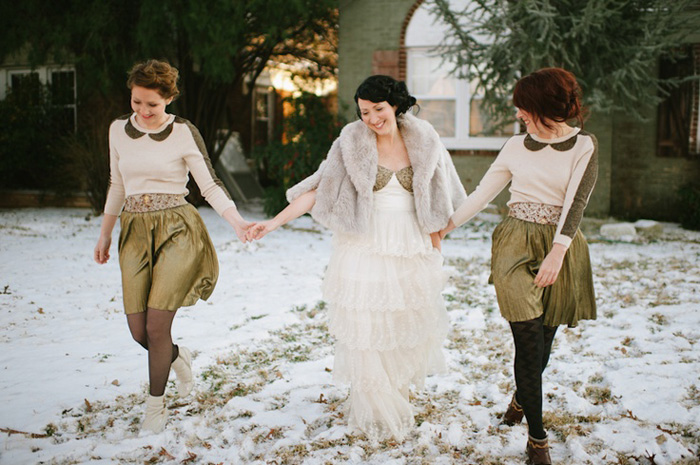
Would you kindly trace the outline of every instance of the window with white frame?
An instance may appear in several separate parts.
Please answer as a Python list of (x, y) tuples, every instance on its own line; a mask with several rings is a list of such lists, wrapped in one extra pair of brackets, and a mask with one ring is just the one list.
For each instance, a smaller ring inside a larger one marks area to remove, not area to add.
[(697, 75), (700, 70), (700, 43), (679, 46), (680, 57), (659, 59), (659, 76), (664, 79), (681, 79), (680, 84), (666, 89), (657, 111), (657, 155), (661, 157), (682, 157), (697, 158), (700, 154), (700, 85), (697, 80), (692, 80), (687, 78)]
[(20, 68), (8, 68), (0, 70), (0, 98), (4, 99), (8, 90), (18, 90), (21, 85), (35, 85), (36, 81), (47, 86), (50, 92), (51, 103), (60, 109), (62, 120), (68, 128), (75, 130), (77, 126), (77, 94), (75, 69), (71, 67), (50, 67), (46, 66), (34, 69)]
[(77, 126), (77, 111), (76, 76), (74, 70), (49, 70), (49, 85), (51, 92), (51, 100), (53, 104), (61, 109), (62, 118), (67, 127), (71, 127), (75, 130)]
[(439, 57), (432, 55), (428, 49), (414, 49), (407, 52), (407, 85), (411, 93), (418, 101), (421, 117), (431, 122), (441, 137), (446, 138), (456, 138), (458, 129), (464, 122), (459, 120), (457, 101), (463, 100), (465, 89), (464, 83), (450, 76), (449, 71)]
[(253, 114), (253, 146), (269, 144), (273, 137), (273, 128), (275, 97), (274, 87), (269, 86), (255, 86), (253, 105), (254, 103)]
[[(481, 104), (482, 97), (474, 92), (476, 85), (465, 79), (459, 79), (452, 74), (452, 65), (435, 52), (435, 47), (441, 43), (447, 27), (435, 18), (424, 3), (415, 11), (407, 28), (405, 38), (406, 55), (407, 59), (406, 82), (410, 93), (417, 98), (420, 108), (419, 117), (428, 120), (436, 129), (448, 149), (467, 150), (499, 150), (508, 137), (518, 130), (516, 123), (495, 130), (483, 111)], [(468, 2), (464, 0), (454, 0), (456, 7), (466, 7)]]

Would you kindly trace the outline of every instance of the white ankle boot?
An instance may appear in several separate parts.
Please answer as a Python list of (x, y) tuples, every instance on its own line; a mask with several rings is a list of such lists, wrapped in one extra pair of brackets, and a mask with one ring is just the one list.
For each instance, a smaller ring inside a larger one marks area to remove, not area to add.
[(194, 384), (191, 367), (191, 351), (185, 347), (180, 346), (178, 356), (171, 366), (177, 377), (177, 388), (179, 397), (186, 397), (192, 391)]
[(164, 395), (160, 396), (155, 396), (149, 395), (149, 396), (146, 402), (146, 413), (144, 421), (141, 428), (142, 432), (149, 433), (159, 433), (164, 430), (168, 415), (168, 411), (165, 405), (165, 399)]

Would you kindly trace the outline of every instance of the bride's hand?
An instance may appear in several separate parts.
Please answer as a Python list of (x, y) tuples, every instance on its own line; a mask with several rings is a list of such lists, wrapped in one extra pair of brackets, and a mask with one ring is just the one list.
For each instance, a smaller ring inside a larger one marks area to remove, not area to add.
[(430, 236), (433, 248), (434, 248), (441, 252), (441, 237), (440, 232), (435, 232), (430, 234)]
[(450, 232), (456, 228), (456, 226), (452, 220), (451, 217), (450, 219), (447, 226), (443, 229), (439, 231), (439, 233), (440, 239), (444, 239), (445, 236)]
[(259, 240), (270, 232), (274, 231), (278, 226), (274, 222), (274, 220), (270, 220), (266, 221), (260, 222), (250, 228), (247, 232), (246, 236), (247, 240)]
[(257, 224), (254, 222), (249, 222), (242, 219), (239, 221), (234, 222), (234, 230), (239, 240), (243, 243), (250, 241), (248, 238), (248, 232)]

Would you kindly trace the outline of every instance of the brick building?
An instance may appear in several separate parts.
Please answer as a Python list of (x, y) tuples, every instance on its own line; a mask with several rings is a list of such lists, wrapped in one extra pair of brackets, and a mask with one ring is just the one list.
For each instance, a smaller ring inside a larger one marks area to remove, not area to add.
[[(479, 135), (483, 126), (478, 109), (478, 95), (471, 95), (469, 83), (449, 76), (449, 68), (430, 52), (440, 41), (443, 29), (431, 16), (422, 0), (340, 0), (339, 80), (340, 108), (346, 108), (347, 118), (354, 118), (353, 92), (363, 79), (372, 74), (387, 74), (406, 81), (412, 94), (417, 96), (421, 109), (419, 116), (431, 121), (443, 138), (468, 192), (473, 190), (496, 156), (498, 150), (507, 137), (507, 132), (486, 137)], [(595, 112), (587, 122), (585, 128), (598, 137), (600, 168), (598, 182), (587, 211), (589, 215), (676, 221), (681, 207), (677, 191), (679, 187), (691, 183), (700, 183), (700, 141), (698, 123), (699, 91), (697, 81), (682, 87), (660, 106), (646, 111), (647, 122), (641, 122), (623, 113), (604, 114)], [(692, 53), (683, 63), (661, 63), (655, 72), (664, 73), (698, 74), (700, 67), (700, 32), (696, 32), (686, 45)], [(502, 206), (508, 198), (505, 191), (494, 201)]]

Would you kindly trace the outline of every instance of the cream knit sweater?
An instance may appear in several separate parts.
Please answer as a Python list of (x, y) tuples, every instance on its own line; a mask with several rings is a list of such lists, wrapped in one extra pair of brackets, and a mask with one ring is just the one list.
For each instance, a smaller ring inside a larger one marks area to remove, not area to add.
[(188, 173), (192, 173), (194, 179), (207, 202), (221, 215), (226, 209), (236, 206), (215, 174), (199, 131), (187, 120), (171, 115), (162, 126), (152, 131), (138, 125), (134, 114), (118, 118), (111, 124), (109, 132), (110, 156), (110, 185), (104, 211), (108, 214), (118, 216), (121, 212), (126, 196), (157, 193), (187, 195)]
[(562, 207), (562, 213), (557, 228), (554, 242), (569, 247), (580, 223), (584, 210), (596, 181), (598, 168), (597, 153), (597, 141), (593, 135), (575, 128), (572, 132), (559, 138), (551, 139), (541, 139), (534, 135), (517, 135), (509, 139), (475, 190), (450, 218), (458, 226), (467, 221), (483, 209), (511, 182), (509, 205), (518, 202), (530, 202), (558, 206)]

